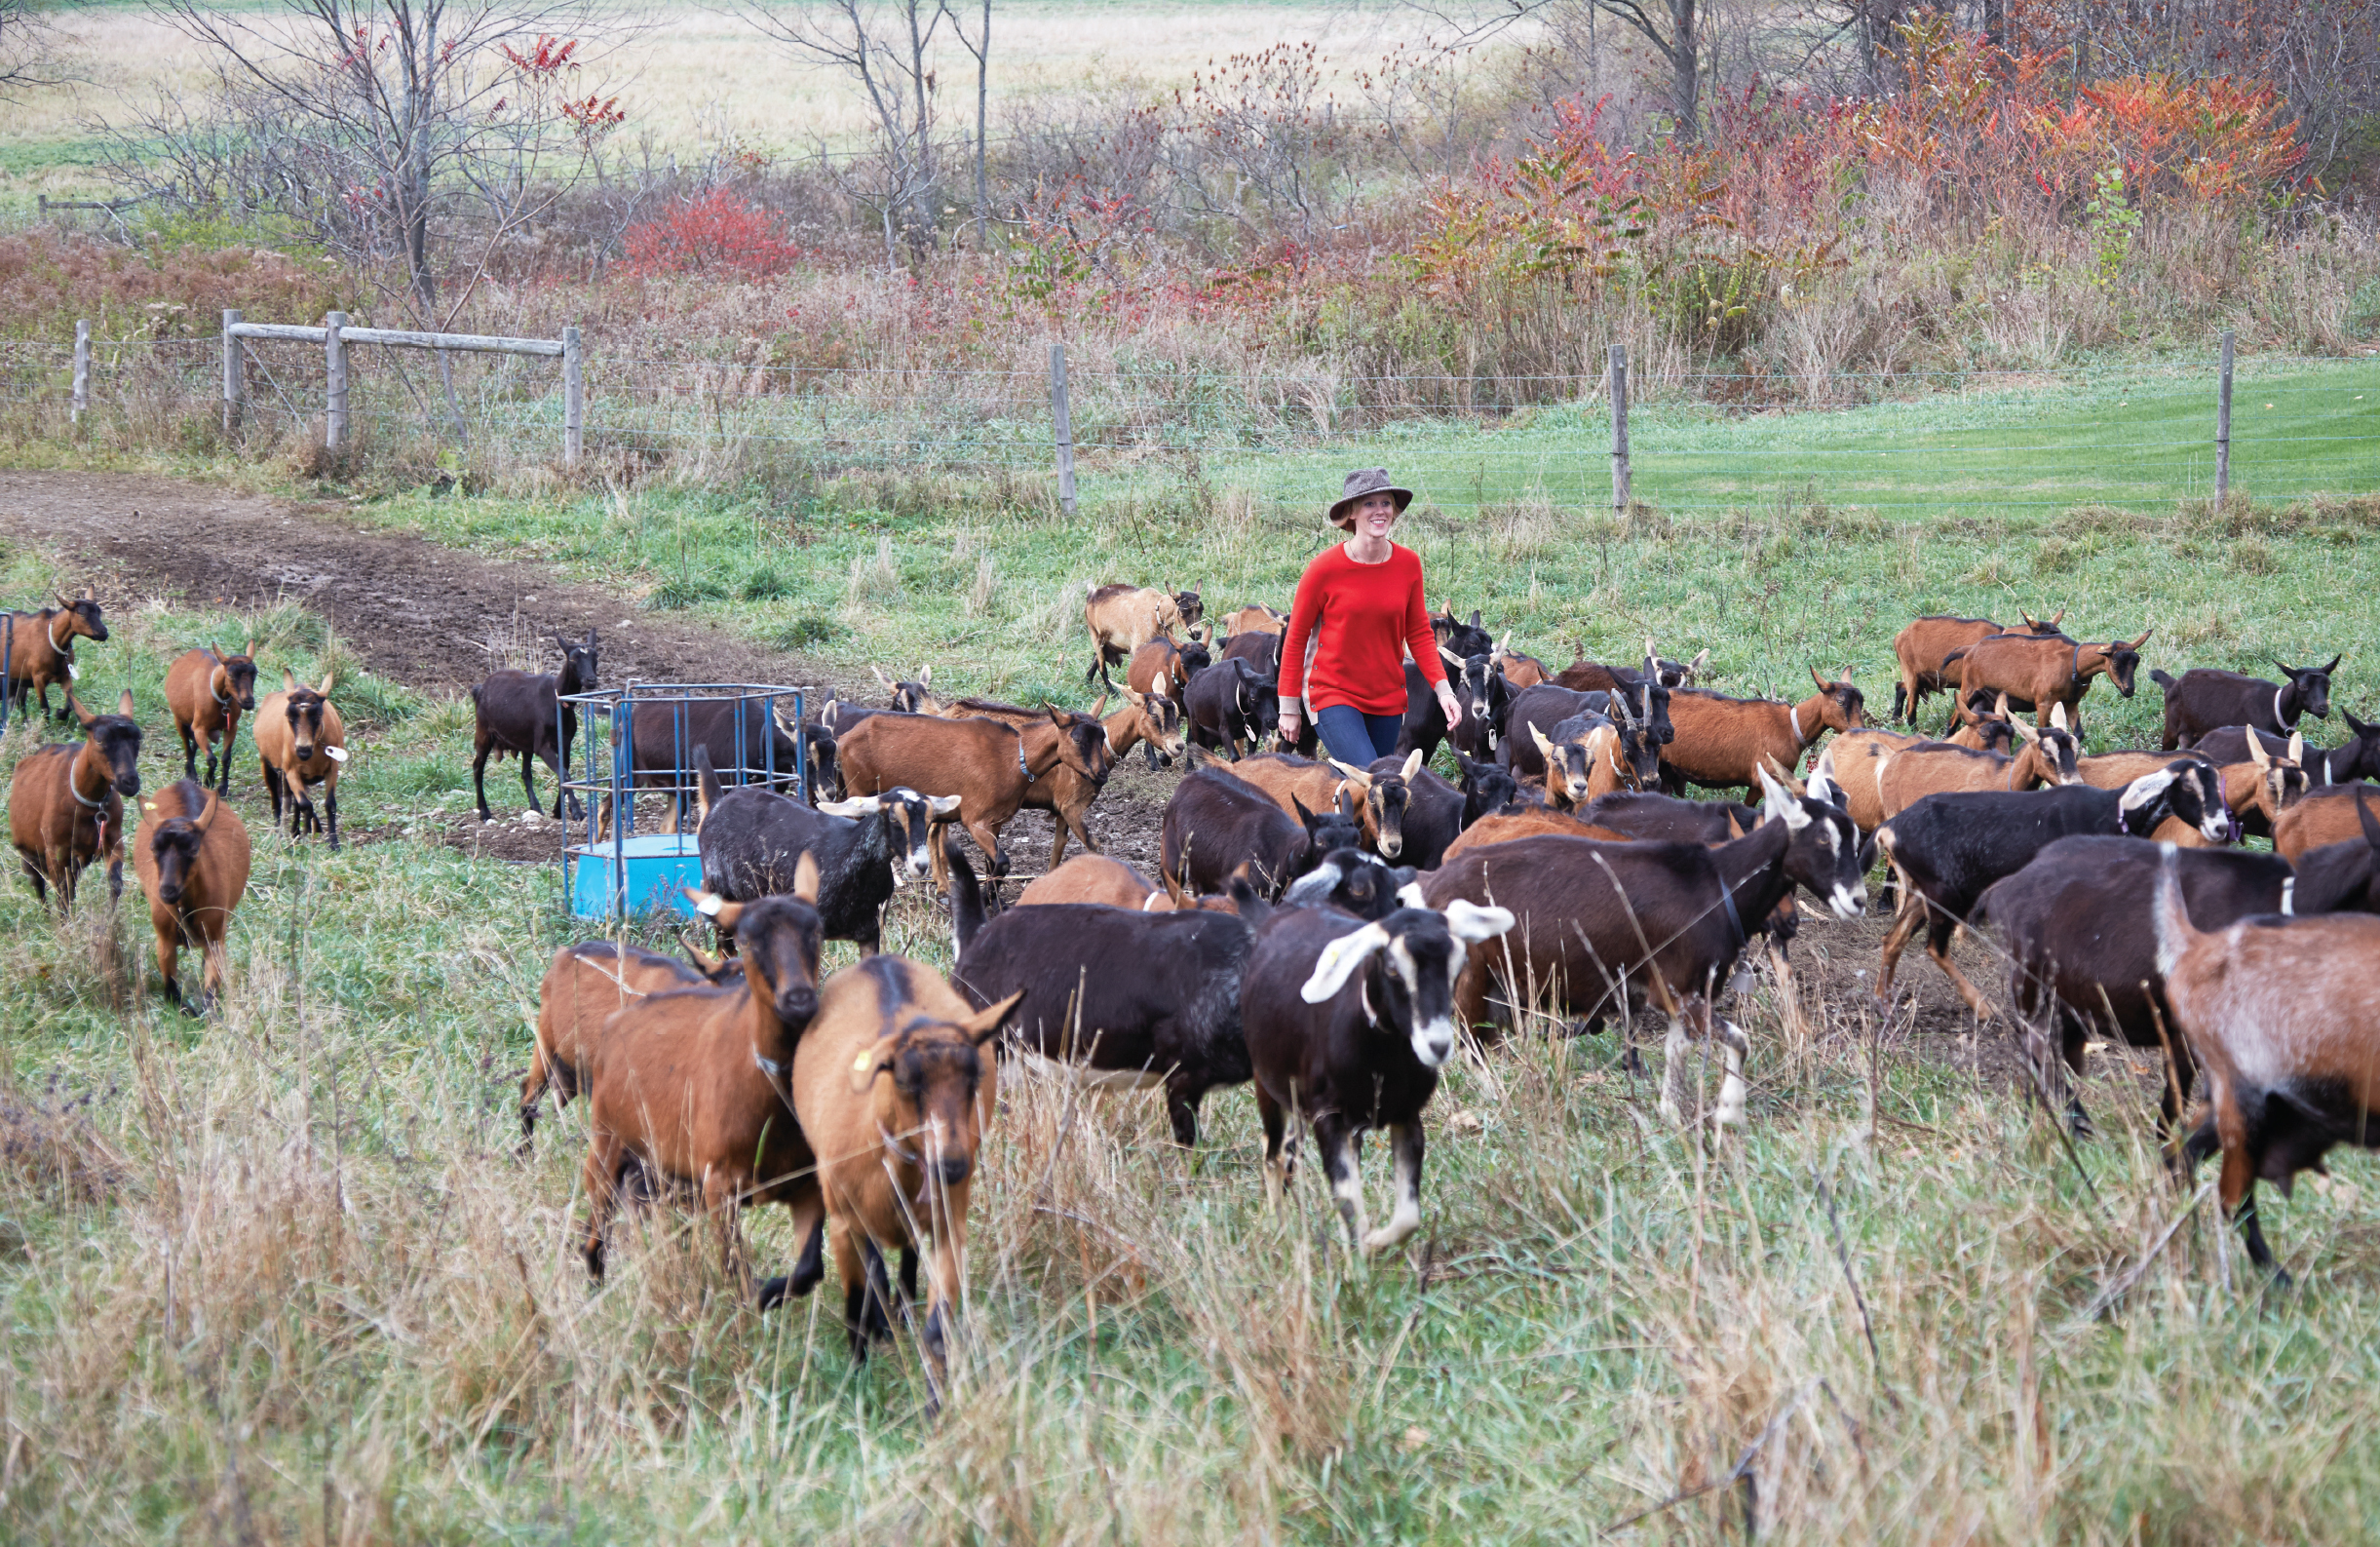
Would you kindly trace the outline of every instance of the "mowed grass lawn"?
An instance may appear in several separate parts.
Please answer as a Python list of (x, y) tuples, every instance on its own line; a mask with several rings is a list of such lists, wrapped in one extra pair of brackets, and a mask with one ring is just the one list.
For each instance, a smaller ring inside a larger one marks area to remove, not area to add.
[[(480, 1541), (1382, 1541), (1707, 1540), (1753, 1522), (1769, 1540), (2366, 1540), (2380, 1525), (2380, 1439), (2362, 1417), (2380, 1370), (2378, 1172), (2358, 1154), (2265, 1216), (2297, 1291), (2266, 1295), (2207, 1205), (2163, 1177), (2137, 1085), (2102, 1077), (2086, 1089), (2104, 1136), (2070, 1153), (2032, 1110), (1974, 1073), (1973, 1052), (1924, 1059), (1860, 1002), (1757, 986), (1738, 1008), (1754, 1043), (1749, 1131), (1716, 1151), (1657, 1119), (1654, 1088), (1618, 1070), (1614, 1039), (1516, 1041), (1454, 1067), (1431, 1111), (1424, 1230), (1408, 1256), (1355, 1269), (1310, 1173), (1278, 1218), (1263, 1207), (1252, 1102), (1217, 1092), (1201, 1153), (1181, 1155), (1146, 1097), (1085, 1099), (1010, 1078), (978, 1197), (963, 1377), (936, 1421), (907, 1342), (853, 1371), (832, 1290), (763, 1318), (737, 1302), (706, 1232), (666, 1207), (616, 1246), (608, 1287), (592, 1292), (578, 1257), (580, 1112), (550, 1116), (524, 1158), (513, 1107), (544, 955), (566, 937), (549, 869), (468, 860), (426, 840), (426, 822), (468, 805), (469, 707), (374, 680), (318, 620), (290, 607), (258, 621), (269, 657), (354, 682), (359, 754), (342, 788), (343, 854), (268, 835), (250, 758), (236, 785), (259, 851), (221, 1014), (199, 1024), (158, 1002), (144, 907), (127, 900), (111, 965), (97, 909), (60, 929), (17, 882), (0, 888), (0, 1521), (15, 1538)], [(1886, 513), (1838, 498), (1822, 473), (1837, 417), (1753, 421), (1783, 490), (1723, 510), (1603, 515), (1509, 493), (1480, 514), (1437, 502), (1406, 524), (1441, 594), (1539, 651), (1710, 648), (1729, 689), (1782, 688), (1847, 662), (1886, 700), (1891, 633), (1917, 610), (2052, 610), (2092, 636), (2155, 627), (2150, 662), (2234, 664), (2344, 649), (2339, 697), (2362, 709), (2374, 667), (2369, 497), (2231, 509)], [(937, 683), (1081, 704), (1080, 585), (1117, 577), (1200, 586), (1216, 602), (1286, 599), (1339, 468), (1322, 462), (1294, 507), (1230, 480), (1094, 501), (1075, 523), (955, 482), (633, 488), (613, 499), (374, 498), (359, 512), (492, 552), (532, 556), (842, 664), (935, 662)], [(173, 653), (250, 621), (152, 605), (110, 616), (118, 638), (82, 655), (94, 697), (131, 681), (148, 733), (148, 789), (179, 773), (158, 687)], [(2154, 732), (2157, 692), (2124, 703), (2093, 689), (2092, 740), (2123, 745)], [(907, 889), (888, 946), (947, 965), (946, 922)], [(13, 553), (0, 599), (29, 605), (51, 574), (41, 554)], [(759, 1261), (781, 1266), (797, 1245), (774, 1213), (749, 1225)], [(1812, 923), (1797, 959), (1850, 948)]]

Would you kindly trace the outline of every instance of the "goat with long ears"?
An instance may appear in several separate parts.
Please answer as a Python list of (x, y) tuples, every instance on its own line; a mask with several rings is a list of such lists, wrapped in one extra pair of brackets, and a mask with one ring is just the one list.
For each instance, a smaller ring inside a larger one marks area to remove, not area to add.
[(122, 691), (116, 715), (96, 715), (84, 709), (69, 688), (64, 703), (86, 731), (83, 743), (40, 746), (19, 760), (12, 775), (8, 804), (12, 837), (36, 897), (45, 901), (55, 886), (60, 912), (71, 911), (81, 872), (97, 859), (106, 859), (111, 903), (122, 896), (123, 800), (140, 792), (137, 759), (142, 738), (130, 689)]

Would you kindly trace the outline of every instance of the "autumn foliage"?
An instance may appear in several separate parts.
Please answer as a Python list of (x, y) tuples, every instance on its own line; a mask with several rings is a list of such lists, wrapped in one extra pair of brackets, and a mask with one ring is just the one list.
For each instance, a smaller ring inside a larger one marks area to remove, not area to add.
[(732, 278), (755, 278), (785, 273), (802, 256), (799, 247), (785, 238), (778, 218), (725, 187), (674, 207), (660, 218), (631, 227), (624, 238), (626, 271), (634, 276), (702, 275)]

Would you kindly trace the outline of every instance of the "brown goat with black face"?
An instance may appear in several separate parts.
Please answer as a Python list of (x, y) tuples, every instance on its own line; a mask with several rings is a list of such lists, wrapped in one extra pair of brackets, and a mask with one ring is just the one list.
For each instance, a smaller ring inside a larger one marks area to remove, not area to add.
[(992, 718), (946, 719), (929, 715), (875, 714), (838, 736), (837, 747), (845, 789), (853, 798), (905, 787), (929, 796), (959, 796), (957, 819), (987, 856), (994, 878), (1007, 876), (1011, 860), (1000, 843), (1000, 832), (1022, 806), (1030, 784), (1061, 764), (1094, 786), (1103, 782), (1112, 761), (1108, 732), (1099, 720), (1044, 705), (1040, 723), (1017, 726)]
[(1891, 818), (1928, 794), (1949, 792), (2022, 791), (2083, 782), (2077, 768), (2079, 750), (2075, 739), (2066, 728), (2062, 704), (2056, 708), (2051, 727), (2037, 732), (2017, 721), (2015, 728), (2022, 744), (2014, 755), (1972, 750), (1945, 743), (1923, 744), (1895, 753), (1876, 774), (1876, 788), (1884, 817)]
[[(1070, 835), (1092, 853), (1101, 852), (1083, 820), (1116, 764), (1136, 745), (1148, 752), (1154, 767), (1161, 752), (1167, 764), (1183, 752), (1183, 725), (1178, 705), (1161, 693), (1143, 694), (1120, 687), (1128, 707), (1100, 718), (1107, 700), (1104, 695), (1087, 717), (1098, 720), (1106, 732), (1106, 745), (1087, 757), (1095, 777), (1086, 778), (1061, 762), (1032, 779), (1022, 797), (1022, 808), (1043, 810), (1055, 817), (1053, 842), (1047, 870), (1061, 864)], [(945, 718), (993, 718), (1038, 734), (1044, 712), (967, 697), (944, 705)]]
[(81, 599), (70, 600), (57, 596), (57, 605), (31, 613), (0, 613), (0, 627), (7, 638), (9, 669), (6, 689), (13, 708), (23, 709), (37, 696), (44, 715), (63, 719), (64, 714), (53, 710), (46, 694), (54, 683), (69, 692), (76, 672), (72, 643), (77, 637), (103, 643), (109, 637), (101, 608), (87, 587)]
[[(326, 831), (329, 849), (338, 850), (336, 782), (346, 757), (343, 718), (328, 699), (335, 674), (326, 674), (319, 688), (306, 688), (285, 668), (285, 689), (270, 695), (259, 704), (253, 734), (262, 768), (262, 779), (272, 798), (274, 821), (279, 824), (287, 801), (292, 837), (309, 828)], [(318, 819), (310, 791), (319, 784), (324, 790), (324, 811)]]
[[(591, 1276), (603, 1278), (607, 1222), (633, 1173), (699, 1187), (703, 1206), (718, 1226), (723, 1265), (749, 1288), (736, 1216), (746, 1203), (784, 1201), (803, 1224), (802, 1201), (816, 1198), (815, 1158), (793, 1115), (786, 1082), (798, 1043), (821, 1006), (817, 968), (824, 931), (814, 905), (818, 870), (805, 855), (797, 865), (795, 892), (741, 904), (692, 892), (698, 910), (735, 940), (742, 980), (653, 994), (610, 1014), (583, 1063), (591, 1130), (583, 1181), (592, 1207), (584, 1251)], [(784, 1281), (772, 1281), (758, 1293), (762, 1309), (782, 1298)]]
[[(1987, 638), (2011, 632), (1992, 620), (1931, 614), (1915, 619), (1895, 637), (1894, 649), (1900, 669), (1891, 718), (1915, 723), (1920, 704), (1931, 693), (1951, 691), (1959, 675), (1951, 667), (1952, 658)], [(2047, 620), (2037, 620), (2026, 614), (2023, 634), (2036, 637), (2057, 637), (2065, 609)]]
[(1832, 682), (1810, 671), (1818, 692), (1798, 703), (1730, 698), (1703, 690), (1681, 689), (1671, 695), (1670, 713), (1675, 739), (1662, 750), (1665, 787), (1681, 794), (1687, 784), (1715, 789), (1756, 789), (1765, 757), (1789, 772), (1797, 767), (1805, 751), (1829, 729), (1844, 732), (1866, 724), (1863, 696), (1846, 673)]
[(2054, 706), (2066, 705), (2070, 724), (2079, 725), (2079, 704), (2093, 677), (2105, 675), (2124, 698), (2132, 696), (2139, 664), (2138, 650), (2153, 631), (2146, 631), (2131, 642), (2116, 639), (2103, 643), (2083, 643), (2058, 636), (1994, 635), (1953, 653), (1945, 671), (1954, 663), (1958, 672), (1958, 700), (1963, 706), (1980, 692), (2000, 693), (2034, 706), (2036, 728), (2049, 726)]
[(823, 1220), (844, 1293), (846, 1325), (854, 1360), (864, 1360), (870, 1338), (890, 1335), (892, 1300), (883, 1254), (897, 1248), (907, 1261), (931, 1238), (926, 1315), (919, 1335), (939, 1398), (957, 1305), (964, 1286), (967, 1219), (979, 1149), (996, 1106), (997, 1070), (985, 1048), (1023, 994), (1013, 994), (978, 1011), (933, 969), (896, 955), (877, 955), (832, 976), (820, 993), (818, 1013), (793, 1055), (790, 1094), (802, 1131), (818, 1156), (816, 1178), (795, 1209), (796, 1237), (811, 1242), (789, 1287), (801, 1294), (817, 1281), (815, 1237)]
[(492, 819), (484, 788), (484, 772), (489, 756), (518, 755), (524, 789), (531, 810), (539, 806), (533, 780), (532, 757), (545, 761), (558, 782), (554, 817), (563, 816), (565, 793), (572, 815), (581, 813), (577, 794), (566, 792), (571, 749), (577, 738), (577, 707), (561, 701), (594, 688), (598, 680), (598, 640), (592, 626), (582, 641), (557, 637), (563, 658), (559, 674), (532, 674), (511, 669), (496, 672), (470, 689), (475, 711), (475, 754), (472, 773), (480, 821)]
[[(219, 991), (225, 965), (224, 939), (230, 916), (243, 899), (251, 862), (250, 838), (243, 822), (220, 797), (192, 779), (175, 782), (144, 805), (134, 845), (135, 870), (150, 906), (159, 964), (168, 999), (197, 1015)], [(186, 999), (178, 981), (178, 954), (185, 943), (202, 950), (203, 997)]]
[(122, 895), (123, 799), (138, 793), (140, 783), (136, 765), (141, 740), (130, 689), (123, 691), (115, 715), (95, 715), (84, 710), (69, 688), (65, 705), (83, 724), (87, 739), (79, 745), (45, 745), (26, 754), (17, 765), (10, 784), (9, 814), (13, 840), (38, 899), (47, 900), (49, 886), (57, 887), (60, 912), (71, 911), (80, 873), (98, 857), (107, 860), (110, 903)]
[(227, 795), (237, 723), (243, 712), (255, 711), (253, 642), (250, 638), (239, 654), (227, 654), (216, 648), (203, 647), (185, 652), (170, 666), (165, 684), (166, 699), (185, 753), (185, 778), (198, 778), (197, 754), (204, 747), (207, 768), (202, 782)]

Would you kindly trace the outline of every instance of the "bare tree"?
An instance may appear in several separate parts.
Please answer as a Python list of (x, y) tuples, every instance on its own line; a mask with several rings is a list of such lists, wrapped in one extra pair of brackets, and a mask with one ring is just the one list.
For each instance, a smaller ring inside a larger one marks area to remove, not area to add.
[(39, 0), (0, 0), (0, 100), (33, 89), (58, 84), (66, 78), (62, 56), (63, 38)]
[[(1667, 74), (1669, 106), (1680, 137), (1699, 137), (1705, 53), (1709, 44), (1703, 0), (1502, 0), (1489, 14), (1451, 13), (1436, 0), (1420, 0), (1415, 8), (1450, 29), (1457, 45), (1470, 46), (1524, 20), (1545, 22), (1561, 31), (1582, 30), (1592, 35), (1592, 20), (1595, 14), (1615, 19), (1648, 45)], [(1589, 24), (1581, 29), (1574, 18), (1584, 11)]]
[[(942, 24), (957, 19), (944, 0), (803, 0), (782, 7), (760, 2), (744, 5), (741, 13), (750, 23), (807, 63), (842, 72), (857, 86), (869, 108), (872, 156), (837, 170), (823, 143), (820, 156), (849, 195), (875, 213), (883, 229), (888, 266), (898, 266), (903, 240), (920, 256), (934, 246), (938, 225), (936, 207), (940, 176), (937, 135), (935, 41)], [(979, 59), (987, 59), (989, 44), (987, 18)]]
[[(579, 35), (595, 19), (586, 0), (281, 0), (260, 10), (220, 11), (193, 0), (149, 0), (154, 12), (208, 51), (213, 78), (196, 103), (167, 95), (114, 135), (110, 162), (118, 179), (189, 205), (274, 212), (331, 248), (361, 261), (401, 260), (405, 301), (425, 323), (441, 327), (459, 312), (494, 250), (536, 217), (589, 165), (595, 139), (620, 119), (616, 101), (581, 93)], [(479, 248), (477, 262), (451, 262), (447, 249), (468, 236)], [(440, 317), (441, 279), (467, 277)]]

